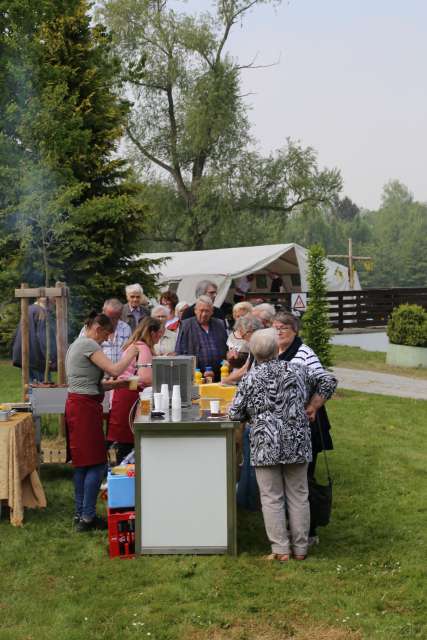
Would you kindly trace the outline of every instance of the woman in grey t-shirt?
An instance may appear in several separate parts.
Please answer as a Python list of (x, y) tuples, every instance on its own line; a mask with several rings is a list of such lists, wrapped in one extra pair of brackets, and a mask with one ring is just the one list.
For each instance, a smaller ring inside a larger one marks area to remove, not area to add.
[(108, 383), (101, 383), (105, 373), (113, 377), (120, 375), (138, 355), (138, 349), (134, 347), (129, 349), (125, 357), (115, 364), (105, 356), (100, 346), (114, 330), (109, 318), (103, 314), (91, 316), (85, 323), (85, 335), (76, 339), (68, 349), (65, 365), (69, 386), (65, 412), (72, 461), (74, 468), (75, 506), (75, 519), (76, 529), (82, 532), (97, 528), (105, 528), (107, 523), (96, 517), (96, 501), (106, 462), (106, 450), (103, 429), (103, 416), (102, 403), (104, 391), (108, 389)]

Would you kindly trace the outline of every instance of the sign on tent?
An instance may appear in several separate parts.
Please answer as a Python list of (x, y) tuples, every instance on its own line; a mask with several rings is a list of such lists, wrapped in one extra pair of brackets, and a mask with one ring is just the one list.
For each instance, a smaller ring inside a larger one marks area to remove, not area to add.
[(300, 313), (305, 313), (307, 306), (307, 293), (291, 293), (291, 306), (293, 311)]

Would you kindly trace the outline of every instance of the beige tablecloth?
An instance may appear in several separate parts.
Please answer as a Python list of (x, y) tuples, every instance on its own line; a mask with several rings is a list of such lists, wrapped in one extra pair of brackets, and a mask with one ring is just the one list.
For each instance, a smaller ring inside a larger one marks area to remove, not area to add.
[(27, 413), (18, 413), (6, 422), (0, 422), (0, 500), (7, 500), (11, 510), (10, 515), (11, 523), (15, 526), (21, 526), (24, 518), (24, 507), (46, 507), (46, 497), (37, 472), (38, 459), (35, 441), (35, 431), (32, 416)]

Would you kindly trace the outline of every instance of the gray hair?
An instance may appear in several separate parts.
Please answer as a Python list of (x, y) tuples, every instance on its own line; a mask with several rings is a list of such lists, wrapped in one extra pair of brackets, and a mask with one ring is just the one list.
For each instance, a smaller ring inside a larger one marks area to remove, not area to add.
[(109, 308), (115, 311), (119, 311), (121, 312), (123, 308), (123, 305), (121, 301), (116, 298), (106, 299), (103, 305), (103, 309), (108, 308)]
[(298, 334), (299, 330), (300, 323), (298, 318), (291, 313), (282, 311), (277, 313), (273, 318), (273, 322), (279, 322), (285, 325), (291, 326), (294, 332)]
[(274, 306), (268, 303), (261, 303), (263, 304), (256, 305), (253, 310), (253, 314), (271, 324), (272, 320), (276, 313)]
[(196, 300), (195, 305), (197, 305), (199, 303), (206, 304), (212, 307), (214, 306), (212, 300), (209, 296), (205, 295), (200, 295)]
[(266, 329), (262, 329), (255, 332), (251, 338), (249, 343), (251, 351), (257, 361), (260, 362), (268, 361), (273, 359), (277, 356), (278, 350), (276, 333), (273, 329), (270, 328)]
[(196, 299), (197, 299), (206, 294), (207, 289), (211, 286), (215, 287), (216, 291), (218, 288), (217, 284), (211, 281), (207, 280), (203, 280), (199, 282), (196, 284), (195, 295)]
[(143, 289), (141, 285), (137, 283), (126, 286), (125, 289), (126, 295), (127, 295), (134, 291), (135, 292), (140, 293), (138, 294), (143, 295)]
[(240, 317), (236, 322), (234, 327), (241, 335), (250, 332), (254, 332), (263, 329), (264, 327), (261, 321), (257, 318), (251, 314), (247, 314), (247, 315)]
[(151, 313), (151, 317), (156, 317), (156, 312), (161, 311), (162, 311), (167, 315), (165, 316), (169, 316), (170, 312), (169, 308), (168, 308), (163, 305), (156, 305), (152, 308)]

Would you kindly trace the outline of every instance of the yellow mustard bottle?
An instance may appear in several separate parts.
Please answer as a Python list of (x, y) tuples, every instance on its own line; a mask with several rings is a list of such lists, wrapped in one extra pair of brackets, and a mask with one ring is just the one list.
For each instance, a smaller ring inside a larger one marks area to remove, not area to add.
[(229, 369), (228, 362), (225, 360), (223, 360), (220, 370), (220, 373), (221, 381), (227, 377), (229, 376)]

